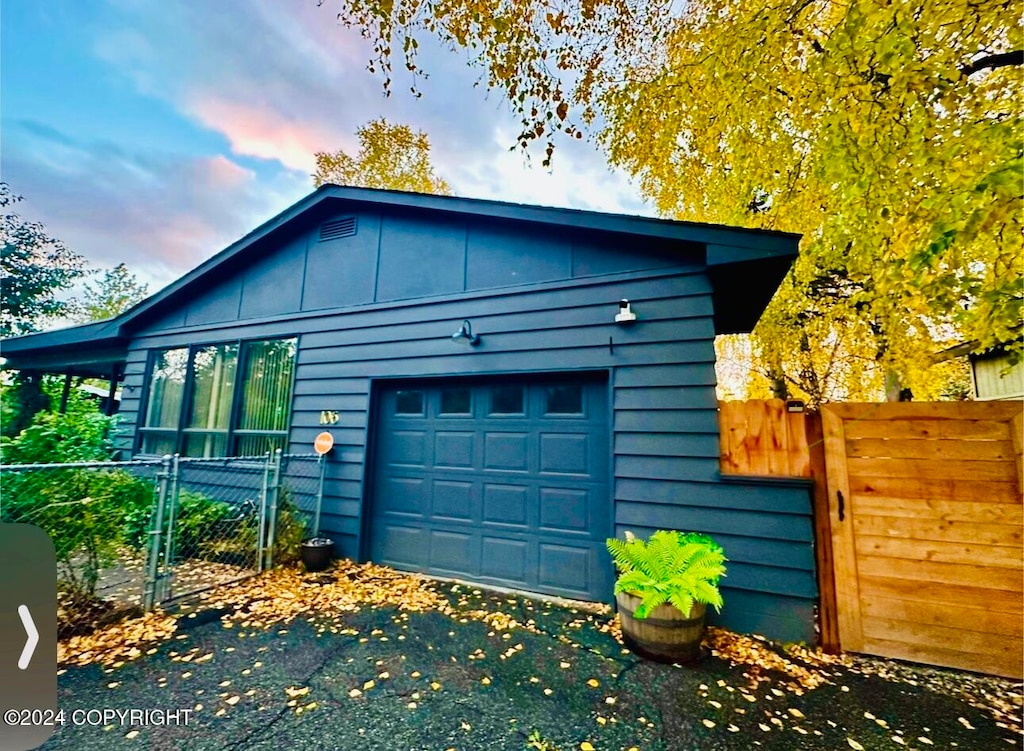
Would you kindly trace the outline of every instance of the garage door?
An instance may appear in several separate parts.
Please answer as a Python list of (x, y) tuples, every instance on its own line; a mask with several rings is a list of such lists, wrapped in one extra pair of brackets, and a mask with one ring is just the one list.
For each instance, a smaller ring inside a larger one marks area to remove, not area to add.
[(592, 380), (534, 380), (401, 386), (383, 390), (379, 404), (371, 524), (370, 559), (399, 568), (582, 599), (605, 600), (611, 597), (612, 568), (603, 544), (612, 531), (608, 473), (608, 417), (606, 383)]

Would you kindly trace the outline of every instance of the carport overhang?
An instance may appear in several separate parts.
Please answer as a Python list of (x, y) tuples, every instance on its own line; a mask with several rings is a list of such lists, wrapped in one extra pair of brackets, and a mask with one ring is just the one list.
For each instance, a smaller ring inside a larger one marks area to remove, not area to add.
[(53, 375), (104, 379), (117, 382), (123, 377), (127, 353), (128, 339), (121, 335), (118, 325), (112, 320), (99, 322), (5, 339), (0, 350), (5, 369)]

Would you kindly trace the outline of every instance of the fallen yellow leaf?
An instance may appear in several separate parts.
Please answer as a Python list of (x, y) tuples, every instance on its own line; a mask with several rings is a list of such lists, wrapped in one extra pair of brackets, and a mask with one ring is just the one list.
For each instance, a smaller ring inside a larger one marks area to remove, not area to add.
[(702, 722), (707, 728), (711, 728), (715, 727), (715, 722), (709, 719), (703, 719)]
[(864, 751), (864, 747), (857, 741), (851, 738), (847, 737), (847, 742), (851, 749), (855, 751)]
[(596, 688), (600, 686), (600, 682), (595, 679), (591, 679), (587, 681), (587, 685), (593, 688)]
[(583, 741), (580, 745), (580, 751), (594, 751), (594, 747), (591, 743), (587, 741)]

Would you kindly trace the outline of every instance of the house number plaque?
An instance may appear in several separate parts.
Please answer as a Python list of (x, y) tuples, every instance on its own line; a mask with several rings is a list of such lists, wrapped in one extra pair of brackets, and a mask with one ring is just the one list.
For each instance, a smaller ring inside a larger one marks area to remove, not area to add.
[(337, 411), (323, 410), (320, 414), (320, 425), (330, 425), (337, 424), (339, 420), (339, 415)]

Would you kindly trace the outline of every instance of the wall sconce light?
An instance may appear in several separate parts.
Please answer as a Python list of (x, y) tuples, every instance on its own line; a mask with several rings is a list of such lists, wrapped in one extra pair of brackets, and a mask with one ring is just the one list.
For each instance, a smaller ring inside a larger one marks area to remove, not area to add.
[(615, 318), (615, 322), (621, 324), (627, 324), (635, 322), (637, 318), (636, 314), (631, 309), (628, 299), (622, 299), (619, 303), (619, 310)]
[(477, 346), (480, 342), (480, 336), (473, 333), (470, 320), (464, 320), (460, 328), (451, 337), (454, 342), (459, 343), (464, 343), (470, 346)]
[(790, 399), (786, 401), (786, 411), (792, 413), (801, 413), (805, 411), (805, 404), (802, 400), (796, 399)]

